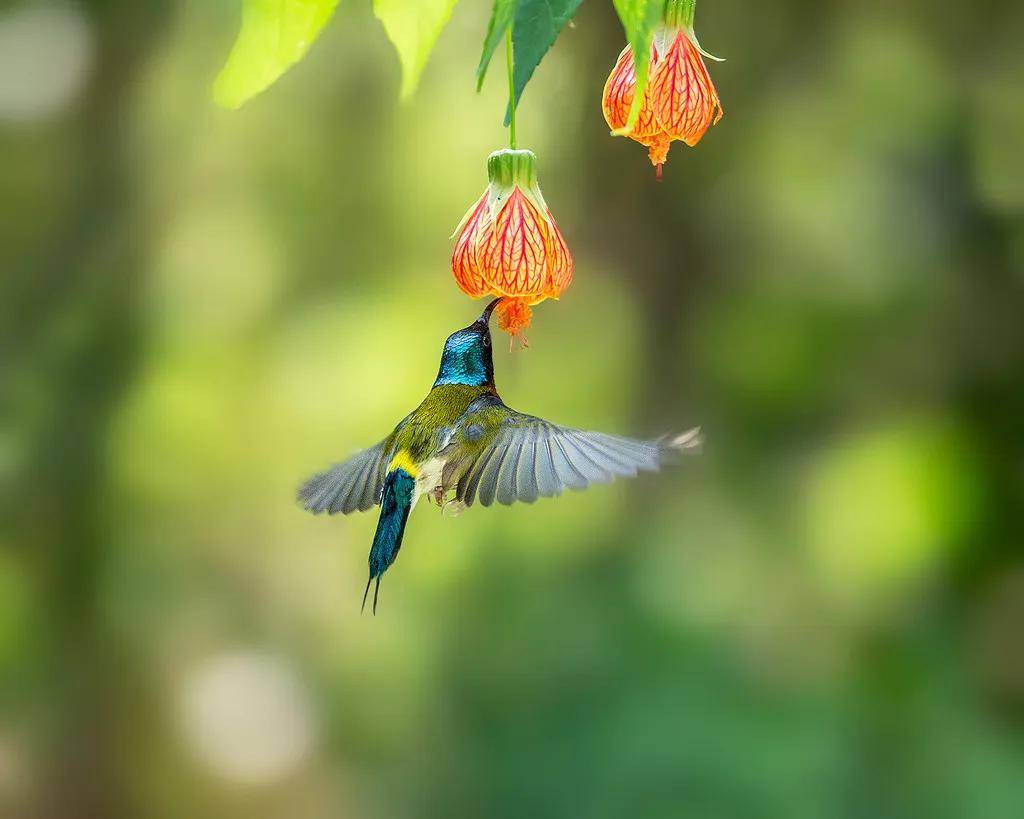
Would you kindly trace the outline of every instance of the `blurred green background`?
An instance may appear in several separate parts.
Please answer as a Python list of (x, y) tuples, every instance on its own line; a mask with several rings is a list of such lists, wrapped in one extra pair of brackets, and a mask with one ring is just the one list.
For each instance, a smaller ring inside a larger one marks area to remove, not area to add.
[(510, 405), (567, 424), (643, 436), (703, 424), (705, 453), (668, 472), (528, 506), (471, 510), (455, 520), (417, 509), (375, 619), (358, 612), (375, 515), (314, 519), (292, 502), (300, 479), (384, 435), (428, 390), (443, 338), (479, 312), (451, 282), (449, 233), (484, 186), (486, 153), (505, 144), (501, 71), (476, 95), (473, 75), (488, 4), (462, 0), (410, 104), (397, 105), (398, 63), (366, 0), (346, 0), (306, 60), (238, 113), (215, 110), (207, 91), (238, 30), (235, 1), (6, 2), (0, 23), (0, 815), (62, 817), (781, 817), (1021, 817), (1024, 800), (1024, 9), (1012, 2), (700, 2), (696, 20), (703, 45), (729, 60), (710, 67), (727, 114), (695, 150), (676, 144), (659, 185), (642, 147), (610, 136), (600, 113), (601, 87), (623, 43), (610, 3), (589, 1), (540, 67), (519, 108), (519, 143), (538, 152), (542, 187), (577, 261), (576, 281), (561, 302), (537, 308), (528, 352), (496, 350), (499, 387)]

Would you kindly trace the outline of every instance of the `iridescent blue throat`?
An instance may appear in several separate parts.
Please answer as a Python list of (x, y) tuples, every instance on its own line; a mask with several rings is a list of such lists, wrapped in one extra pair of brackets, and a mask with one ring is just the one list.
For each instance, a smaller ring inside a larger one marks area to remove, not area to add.
[(481, 386), (493, 382), (493, 365), (489, 346), (484, 345), (482, 334), (469, 330), (464, 330), (450, 336), (445, 345), (435, 386), (454, 384), (473, 386)]

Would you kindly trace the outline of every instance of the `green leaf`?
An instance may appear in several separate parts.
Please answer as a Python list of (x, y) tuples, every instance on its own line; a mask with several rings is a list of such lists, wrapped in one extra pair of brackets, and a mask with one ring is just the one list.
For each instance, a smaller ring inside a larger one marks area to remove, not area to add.
[(497, 46), (505, 35), (507, 28), (511, 25), (518, 0), (495, 0), (486, 36), (480, 61), (477, 70), (477, 90), (479, 91), (483, 83), (489, 63)]
[(433, 46), (450, 17), (457, 0), (374, 0), (374, 13), (383, 25), (388, 36), (398, 53), (402, 68), (402, 81), (401, 96), (406, 99), (414, 92)]
[(213, 85), (213, 100), (223, 107), (236, 109), (249, 99), (267, 88), (290, 67), (303, 57), (334, 12), (339, 0), (243, 0), (241, 29), (226, 63)]
[[(495, 0), (479, 66), (477, 70), (478, 90), (482, 85), (490, 60), (509, 27), (512, 27), (514, 66), (513, 74), (515, 99), (517, 103), (537, 66), (564, 26), (573, 17), (583, 0)], [(506, 113), (506, 126), (510, 120)]]
[[(534, 71), (565, 25), (576, 13), (583, 0), (517, 0), (512, 32), (514, 65), (513, 70), (515, 105), (517, 105), (522, 94)], [(506, 114), (505, 123), (510, 123), (510, 109)]]
[(615, 133), (628, 134), (632, 129), (639, 114), (645, 89), (648, 81), (651, 46), (655, 30), (661, 18), (664, 7), (664, 0), (613, 0), (613, 4), (617, 12), (633, 54), (636, 83), (632, 105), (625, 127)]

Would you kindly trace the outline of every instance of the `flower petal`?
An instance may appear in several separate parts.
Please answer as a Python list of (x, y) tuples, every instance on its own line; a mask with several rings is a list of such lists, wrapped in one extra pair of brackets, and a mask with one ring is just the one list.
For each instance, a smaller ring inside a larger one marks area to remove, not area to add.
[(562, 234), (548, 212), (550, 230), (548, 234), (546, 247), (548, 260), (548, 285), (545, 291), (545, 296), (558, 299), (568, 287), (572, 280), (574, 269), (574, 263)]
[(451, 263), (454, 276), (459, 287), (469, 296), (476, 298), (490, 293), (489, 285), (477, 263), (476, 250), (479, 235), (489, 219), (488, 196), (485, 192), (464, 218), (453, 252)]
[(526, 296), (539, 294), (544, 291), (547, 263), (545, 241), (547, 222), (520, 189), (516, 188), (501, 208), (493, 224), (484, 226), (476, 243), (476, 263), (495, 294), (507, 296)]
[[(616, 131), (625, 127), (633, 102), (636, 84), (635, 67), (631, 49), (628, 45), (621, 53), (605, 84), (602, 99), (602, 109), (607, 123), (612, 130)], [(638, 141), (661, 130), (655, 119), (649, 101), (649, 96), (645, 94), (636, 123), (628, 135)], [(656, 50), (652, 47), (651, 63), (652, 69), (658, 58)]]
[(699, 52), (684, 30), (680, 30), (662, 59), (654, 69), (648, 94), (654, 117), (669, 137), (681, 140), (692, 146), (696, 145), (709, 127), (721, 117), (721, 109), (716, 90)]

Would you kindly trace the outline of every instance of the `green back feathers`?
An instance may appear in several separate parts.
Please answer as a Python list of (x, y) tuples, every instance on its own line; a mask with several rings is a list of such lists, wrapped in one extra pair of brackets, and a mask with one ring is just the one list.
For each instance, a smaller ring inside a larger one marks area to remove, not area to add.
[(429, 459), (440, 443), (441, 433), (447, 431), (462, 416), (473, 401), (484, 395), (493, 394), (493, 389), (487, 386), (473, 386), (457, 384), (443, 384), (434, 387), (419, 406), (400, 425), (395, 434), (394, 452), (405, 451), (414, 462), (421, 463)]

